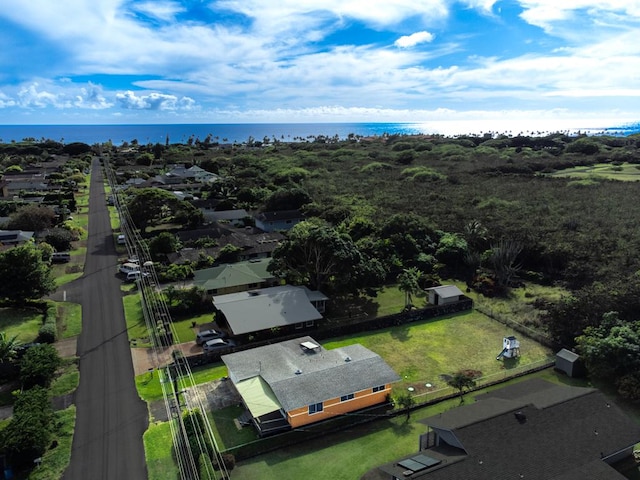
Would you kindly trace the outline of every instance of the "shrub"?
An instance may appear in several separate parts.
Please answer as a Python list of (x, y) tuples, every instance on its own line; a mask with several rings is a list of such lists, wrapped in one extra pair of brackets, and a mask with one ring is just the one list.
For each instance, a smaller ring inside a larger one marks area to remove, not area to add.
[(57, 351), (52, 345), (46, 344), (30, 347), (20, 361), (20, 379), (24, 388), (29, 388), (38, 385), (47, 387), (51, 382), (56, 371), (61, 364), (61, 359)]
[(15, 466), (31, 465), (34, 459), (43, 455), (51, 440), (51, 426), (54, 414), (52, 409), (47, 390), (40, 387), (35, 387), (19, 394), (14, 405), (13, 418), (2, 433), (2, 452), (9, 457), (11, 463)]
[(50, 344), (55, 343), (57, 334), (57, 330), (56, 326), (49, 323), (47, 323), (40, 328), (38, 333), (37, 340), (40, 343)]

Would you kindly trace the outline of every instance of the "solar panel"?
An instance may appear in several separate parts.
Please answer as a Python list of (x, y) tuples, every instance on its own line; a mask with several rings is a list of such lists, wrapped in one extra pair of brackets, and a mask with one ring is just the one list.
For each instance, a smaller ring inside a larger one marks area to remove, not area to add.
[(412, 459), (407, 459), (399, 462), (398, 461), (398, 465), (406, 469), (416, 472), (429, 468), (425, 465)]
[(431, 467), (437, 465), (441, 463), (441, 460), (436, 459), (423, 454), (419, 454), (411, 458), (411, 459), (424, 465), (427, 467)]

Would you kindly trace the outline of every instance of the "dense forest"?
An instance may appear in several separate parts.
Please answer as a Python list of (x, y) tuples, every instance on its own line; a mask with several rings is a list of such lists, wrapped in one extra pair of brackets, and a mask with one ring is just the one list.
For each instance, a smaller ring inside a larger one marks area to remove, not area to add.
[[(558, 133), (543, 136), (501, 135), (490, 134), (460, 137), (387, 135), (369, 138), (354, 136), (344, 139), (319, 136), (285, 143), (273, 138), (228, 144), (190, 139), (189, 144), (140, 144), (135, 140), (118, 147), (107, 144), (92, 146), (95, 153), (108, 154), (122, 182), (131, 177), (148, 178), (174, 164), (197, 165), (222, 179), (201, 189), (199, 199), (216, 200), (218, 210), (241, 208), (251, 211), (301, 210), (309, 221), (294, 230), (275, 254), (275, 270), (299, 281), (326, 282), (325, 287), (347, 292), (405, 280), (415, 273), (421, 287), (449, 277), (460, 278), (486, 295), (506, 295), (511, 286), (530, 281), (564, 286), (572, 295), (542, 307), (548, 312), (544, 328), (560, 346), (581, 347), (587, 358), (614, 364), (629, 355), (628, 346), (640, 346), (640, 257), (637, 201), (640, 188), (640, 136), (621, 137), (574, 135)], [(283, 259), (293, 258), (302, 243), (311, 241), (330, 245), (342, 270), (323, 277), (296, 272)], [(28, 142), (0, 147), (0, 170), (29, 161), (45, 161), (54, 146), (62, 154), (70, 148), (51, 142)], [(640, 392), (640, 374), (627, 378), (635, 370), (626, 368), (615, 375), (625, 378), (625, 389)], [(605, 175), (566, 175), (598, 166)], [(624, 351), (616, 340), (625, 334)], [(82, 147), (74, 144), (71, 150), (86, 154)], [(638, 364), (638, 354), (630, 365), (639, 372)], [(593, 344), (592, 337), (609, 340)], [(30, 151), (20, 152), (20, 144)]]

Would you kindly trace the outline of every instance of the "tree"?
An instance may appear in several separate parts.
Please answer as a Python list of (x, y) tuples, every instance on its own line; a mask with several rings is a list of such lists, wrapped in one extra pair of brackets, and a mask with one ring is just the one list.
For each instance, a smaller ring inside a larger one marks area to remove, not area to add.
[(2, 452), (8, 456), (12, 465), (19, 467), (25, 465), (32, 465), (32, 461), (36, 458), (41, 457), (49, 445), (51, 437), (51, 427), (54, 416), (47, 389), (35, 387), (21, 392), (14, 403), (13, 416), (6, 428), (1, 432)]
[(640, 366), (640, 321), (630, 322), (622, 320), (617, 312), (609, 312), (603, 315), (601, 324), (597, 326), (590, 326), (585, 329), (584, 334), (576, 338), (577, 350), (581, 355), (590, 374), (594, 377), (611, 381), (618, 387), (619, 393), (636, 400), (640, 397), (634, 397), (638, 391), (638, 385)]
[(435, 255), (440, 262), (445, 264), (455, 271), (464, 263), (465, 256), (468, 251), (468, 245), (466, 240), (457, 234), (453, 233), (444, 233), (440, 239)]
[(417, 268), (413, 267), (406, 269), (398, 276), (398, 286), (399, 290), (405, 293), (405, 308), (409, 308), (413, 305), (412, 300), (412, 295), (420, 291), (419, 280), (422, 273)]
[(51, 228), (55, 223), (56, 219), (56, 215), (53, 209), (47, 206), (42, 206), (34, 204), (30, 204), (22, 207), (12, 214), (6, 228), (13, 230), (20, 230), (37, 232)]
[(465, 371), (459, 371), (452, 376), (447, 382), (448, 385), (455, 389), (459, 391), (460, 401), (462, 404), (464, 400), (463, 396), (466, 390), (473, 388), (476, 384), (475, 379), (475, 374)]
[(60, 252), (67, 251), (71, 250), (71, 243), (74, 237), (72, 233), (68, 230), (64, 228), (52, 228), (45, 237), (45, 241), (53, 247), (56, 251)]
[(294, 210), (302, 208), (303, 206), (312, 202), (311, 198), (307, 192), (301, 188), (296, 187), (294, 188), (285, 188), (277, 190), (274, 192), (266, 199), (264, 209), (266, 211), (275, 211)]
[(41, 344), (30, 347), (20, 361), (20, 379), (24, 388), (30, 388), (37, 385), (48, 387), (57, 369), (61, 364), (61, 359), (55, 347), (49, 344)]
[(157, 259), (164, 259), (170, 253), (176, 252), (180, 247), (180, 242), (174, 234), (169, 232), (162, 232), (149, 240), (149, 251), (152, 258)]
[(172, 215), (178, 204), (178, 199), (170, 192), (157, 188), (141, 188), (135, 192), (126, 205), (131, 218), (134, 224), (144, 233), (147, 227), (151, 224), (157, 223), (165, 217)]
[(0, 278), (12, 280), (0, 282), (0, 298), (12, 303), (20, 304), (27, 300), (40, 298), (54, 291), (56, 287), (51, 271), (51, 267), (43, 260), (42, 253), (33, 243), (26, 243), (0, 253)]
[(294, 284), (308, 284), (310, 288), (318, 290), (326, 286), (350, 285), (357, 273), (363, 258), (356, 246), (347, 234), (341, 233), (319, 220), (298, 222), (288, 233), (287, 238), (273, 251), (272, 260), (269, 266), (269, 271), (277, 276), (290, 279)]
[(406, 421), (410, 420), (411, 409), (415, 404), (414, 397), (408, 393), (404, 392), (396, 397), (396, 401), (400, 408), (404, 409), (407, 414)]
[(509, 286), (513, 278), (521, 268), (521, 265), (515, 262), (522, 251), (523, 246), (516, 241), (507, 239), (501, 239), (497, 244), (492, 246), (489, 260), (494, 272), (496, 282), (500, 288), (504, 289)]

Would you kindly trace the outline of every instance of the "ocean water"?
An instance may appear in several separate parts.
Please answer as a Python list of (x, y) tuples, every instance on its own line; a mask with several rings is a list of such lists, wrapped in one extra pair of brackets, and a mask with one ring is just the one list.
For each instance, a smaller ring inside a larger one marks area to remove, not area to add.
[[(319, 136), (346, 138), (351, 134), (365, 137), (389, 134), (435, 134), (451, 135), (483, 133), (478, 127), (464, 126), (459, 122), (446, 125), (430, 123), (298, 123), (286, 124), (282, 123), (246, 124), (155, 124), (107, 125), (0, 125), (0, 142), (20, 141), (27, 138), (56, 140), (66, 144), (74, 142), (83, 142), (91, 145), (110, 141), (116, 146), (136, 139), (140, 144), (157, 143), (164, 144), (168, 139), (170, 143), (186, 143), (190, 138), (203, 140), (210, 134), (213, 141), (223, 143), (242, 143), (251, 138), (262, 141), (265, 137), (271, 140), (276, 139), (284, 142), (299, 141)], [(552, 131), (583, 132), (596, 135), (601, 134), (624, 136), (640, 132), (640, 122), (619, 126), (601, 126), (592, 128), (578, 125), (560, 130), (558, 129), (535, 133), (548, 133)], [(522, 132), (499, 131), (493, 133), (505, 133), (517, 135)]]

